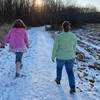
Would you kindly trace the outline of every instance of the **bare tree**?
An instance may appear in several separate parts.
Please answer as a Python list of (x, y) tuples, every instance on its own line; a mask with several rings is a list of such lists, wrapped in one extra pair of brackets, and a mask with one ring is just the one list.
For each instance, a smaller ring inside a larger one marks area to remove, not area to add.
[(100, 12), (97, 12), (97, 9), (95, 7), (91, 7), (81, 8), (76, 6), (76, 0), (46, 0), (42, 0), (42, 2), (41, 6), (36, 7), (36, 0), (33, 0), (30, 4), (30, 0), (0, 0), (0, 22), (10, 22), (10, 23), (17, 18), (21, 18), (26, 24), (31, 25), (37, 25), (52, 24), (50, 25), (54, 26), (58, 25), (62, 23), (62, 21), (67, 20), (71, 21), (74, 24), (81, 24), (93, 22), (100, 22)]

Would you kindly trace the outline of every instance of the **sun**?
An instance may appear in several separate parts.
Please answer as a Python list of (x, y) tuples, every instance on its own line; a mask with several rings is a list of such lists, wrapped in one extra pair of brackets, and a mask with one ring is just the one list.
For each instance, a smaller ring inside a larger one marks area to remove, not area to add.
[(42, 5), (42, 0), (36, 0), (35, 5), (39, 7), (43, 6)]

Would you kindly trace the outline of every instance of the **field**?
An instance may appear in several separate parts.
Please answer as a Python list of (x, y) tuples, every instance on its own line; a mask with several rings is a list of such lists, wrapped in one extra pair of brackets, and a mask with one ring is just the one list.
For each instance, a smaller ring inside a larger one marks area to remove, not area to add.
[[(84, 60), (82, 61), (91, 62), (91, 65), (90, 63), (89, 67), (93, 67), (93, 66), (97, 68), (98, 69), (100, 69), (100, 32), (97, 32), (95, 27), (94, 29), (96, 30), (90, 30), (89, 31), (90, 27), (86, 27), (86, 29), (82, 29), (74, 30), (74, 31), (76, 34), (78, 38), (78, 42), (77, 51), (78, 51), (83, 54), (83, 57), (80, 58)], [(93, 29), (92, 27), (91, 29)], [(99, 65), (98, 63), (99, 61)]]

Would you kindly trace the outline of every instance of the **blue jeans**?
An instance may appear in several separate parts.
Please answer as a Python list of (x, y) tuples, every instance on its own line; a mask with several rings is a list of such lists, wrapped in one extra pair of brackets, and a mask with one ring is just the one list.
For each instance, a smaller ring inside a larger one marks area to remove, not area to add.
[(57, 73), (56, 71), (57, 75), (57, 76), (56, 80), (60, 81), (62, 76), (62, 70), (64, 65), (65, 65), (66, 73), (67, 71), (69, 81), (69, 85), (71, 89), (75, 89), (75, 79), (73, 70), (74, 60), (75, 59), (67, 60), (56, 59), (57, 65)]

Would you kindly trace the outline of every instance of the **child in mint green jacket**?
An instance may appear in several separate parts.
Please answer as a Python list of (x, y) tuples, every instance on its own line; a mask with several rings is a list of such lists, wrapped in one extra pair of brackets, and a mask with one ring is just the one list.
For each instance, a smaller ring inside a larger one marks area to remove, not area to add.
[(77, 39), (75, 35), (70, 31), (71, 27), (70, 23), (68, 21), (64, 21), (62, 25), (62, 28), (63, 30), (59, 36), (58, 34), (58, 36), (55, 40), (53, 48), (52, 57), (52, 59), (53, 63), (56, 57), (57, 67), (57, 76), (55, 82), (58, 84), (60, 84), (61, 79), (62, 75), (62, 70), (64, 65), (65, 65), (66, 73), (67, 71), (69, 81), (70, 89), (70, 93), (74, 93), (75, 91), (75, 79), (73, 71), (74, 59), (75, 59), (76, 49)]

